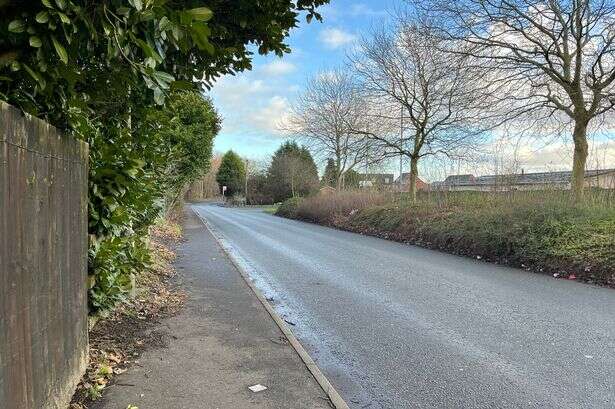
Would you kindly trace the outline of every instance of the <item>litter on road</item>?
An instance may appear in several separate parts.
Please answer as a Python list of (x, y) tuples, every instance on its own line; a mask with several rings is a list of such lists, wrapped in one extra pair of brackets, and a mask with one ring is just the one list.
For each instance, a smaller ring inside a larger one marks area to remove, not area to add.
[(255, 384), (257, 385), (250, 386), (248, 389), (255, 393), (263, 391), (267, 389), (267, 387), (260, 384)]

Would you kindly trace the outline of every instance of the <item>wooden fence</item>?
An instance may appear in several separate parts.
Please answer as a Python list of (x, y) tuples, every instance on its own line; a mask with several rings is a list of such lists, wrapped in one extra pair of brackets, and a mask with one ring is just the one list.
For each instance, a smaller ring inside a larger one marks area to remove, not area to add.
[(86, 143), (64, 136), (57, 129), (38, 119), (30, 117), (0, 101), (0, 407), (10, 409), (66, 408), (76, 385), (86, 367), (88, 342), (87, 335), (87, 170), (88, 147)]

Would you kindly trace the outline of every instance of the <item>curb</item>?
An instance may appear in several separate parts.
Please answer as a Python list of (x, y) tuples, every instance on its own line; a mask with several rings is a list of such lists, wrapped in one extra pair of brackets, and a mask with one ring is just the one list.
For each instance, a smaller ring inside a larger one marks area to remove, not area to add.
[(243, 278), (245, 282), (261, 303), (290, 343), (320, 386), (327, 395), (333, 405), (337, 409), (349, 409), (348, 405), (339, 394), (292, 332), (285, 322), (278, 314), (251, 280), (247, 271), (230, 251), (230, 246), (222, 236), (196, 211), (190, 206), (191, 210), (203, 224), (216, 240), (219, 245)]

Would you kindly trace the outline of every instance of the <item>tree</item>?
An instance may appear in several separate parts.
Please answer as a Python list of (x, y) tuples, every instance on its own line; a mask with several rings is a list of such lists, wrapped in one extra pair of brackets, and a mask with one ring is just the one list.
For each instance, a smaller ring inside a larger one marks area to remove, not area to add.
[(347, 189), (359, 189), (361, 180), (361, 176), (356, 170), (352, 169), (348, 171), (347, 170), (344, 180), (344, 188)]
[(267, 173), (269, 189), (275, 202), (283, 201), (291, 197), (304, 196), (314, 192), (318, 186), (318, 175), (317, 168), (311, 155), (308, 149), (304, 147), (300, 147), (294, 142), (288, 142), (284, 143), (275, 153), (273, 157)]
[(337, 181), (338, 173), (334, 159), (329, 158), (325, 167), (323, 175), (321, 179), (321, 185), (333, 187), (337, 186)]
[(247, 183), (248, 191), (246, 197), (248, 204), (255, 205), (260, 205), (273, 204), (274, 200), (269, 189), (269, 184), (266, 172), (258, 171), (250, 174)]
[(333, 158), (336, 174), (333, 179), (338, 190), (343, 187), (345, 173), (353, 169), (359, 164), (374, 163), (382, 159), (381, 154), (374, 142), (362, 134), (350, 130), (355, 129), (368, 129), (368, 124), (366, 114), (366, 107), (359, 89), (353, 77), (345, 70), (338, 69), (319, 73), (309, 81), (305, 90), (297, 99), (292, 108), (289, 130), (305, 141), (312, 150), (325, 157)]
[(416, 198), (416, 184), (419, 161), (423, 158), (434, 155), (464, 155), (476, 146), (478, 140), (491, 122), (487, 91), (480, 84), (481, 73), (470, 69), (470, 59), (449, 53), (446, 49), (457, 46), (446, 42), (425, 24), (421, 16), (401, 16), (393, 27), (374, 31), (371, 36), (362, 40), (357, 53), (351, 59), (365, 93), (364, 100), (371, 105), (371, 110), (366, 114), (368, 121), (378, 123), (378, 127), (357, 129), (349, 123), (352, 132), (366, 137), (383, 145), (389, 156), (403, 155), (410, 159), (409, 193), (412, 199)]
[(164, 1), (144, 0), (90, 1), (41, 0), (37, 2), (0, 1), (0, 97), (32, 114), (43, 117), (53, 124), (62, 128), (69, 127), (68, 109), (83, 109), (98, 101), (88, 98), (95, 78), (107, 72), (122, 71), (121, 75), (109, 78), (105, 86), (119, 84), (127, 90), (135, 83), (145, 83), (150, 90), (150, 95), (161, 104), (166, 89), (190, 87), (193, 82), (208, 84), (217, 76), (251, 68), (252, 52), (246, 46), (254, 43), (261, 54), (272, 52), (278, 55), (291, 51), (284, 41), (291, 29), (297, 25), (299, 13), (306, 12), (308, 20), (321, 18), (315, 9), (328, 0), (274, 0), (267, 3), (239, 0), (230, 8), (226, 0), (198, 1), (194, 0)]
[(544, 122), (553, 120), (571, 125), (574, 148), (572, 183), (573, 198), (582, 200), (585, 168), (588, 154), (587, 130), (589, 126), (608, 119), (615, 106), (615, 2), (608, 0), (579, 0), (569, 1), (517, 0), (495, 1), (471, 0), (452, 1), (432, 0), (428, 5), (441, 32), (453, 41), (464, 45), (461, 50), (463, 54), (472, 56), (491, 69), (491, 74), (485, 78), (501, 90), (503, 98), (508, 100), (512, 118)]
[(246, 172), (244, 162), (236, 153), (230, 150), (223, 156), (217, 175), (216, 180), (220, 187), (221, 193), (223, 185), (227, 187), (226, 194), (228, 196), (232, 196), (240, 194), (244, 191), (245, 185)]
[[(90, 301), (93, 308), (109, 307), (127, 291), (128, 276), (141, 270), (146, 259), (147, 247), (143, 239), (148, 227), (160, 214), (167, 188), (188, 180), (205, 162), (202, 155), (210, 150), (209, 131), (199, 136), (198, 123), (180, 120), (165, 121), (164, 105), (166, 97), (180, 90), (209, 87), (217, 76), (250, 69), (255, 47), (260, 54), (273, 53), (280, 55), (291, 51), (284, 41), (303, 13), (308, 20), (321, 17), (315, 10), (328, 0), (273, 0), (265, 2), (236, 0), (230, 8), (227, 0), (176, 0), (124, 0), (102, 1), (70, 0), (0, 1), (0, 98), (90, 143), (89, 202), (89, 273), (96, 283), (90, 291)], [(195, 130), (183, 136), (177, 133), (183, 126)], [(161, 180), (161, 168), (174, 177)], [(158, 117), (152, 122), (148, 120), (153, 114)], [(173, 142), (164, 135), (177, 137)]]
[(146, 124), (150, 126), (150, 133), (159, 132), (159, 138), (166, 142), (168, 147), (167, 154), (160, 170), (160, 180), (164, 183), (166, 194), (170, 199), (168, 208), (172, 208), (183, 192), (184, 188), (206, 173), (210, 166), (213, 142), (220, 129), (221, 121), (210, 99), (206, 98), (194, 91), (182, 91), (171, 94), (167, 101), (164, 109), (156, 110), (149, 115)]

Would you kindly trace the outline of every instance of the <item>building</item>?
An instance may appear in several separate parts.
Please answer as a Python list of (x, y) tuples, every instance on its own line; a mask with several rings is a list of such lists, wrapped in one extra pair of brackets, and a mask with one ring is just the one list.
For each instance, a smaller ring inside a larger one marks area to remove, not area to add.
[[(400, 177), (396, 178), (393, 186), (397, 191), (408, 192), (408, 188), (410, 176), (410, 173), (402, 173), (401, 178), (401, 190), (400, 187)], [(416, 187), (417, 191), (426, 190), (430, 190), (430, 185), (417, 177), (416, 183)]]
[[(432, 183), (432, 188), (436, 190), (455, 191), (500, 191), (523, 190), (535, 190), (552, 189), (567, 190), (571, 188), (572, 171), (526, 173), (522, 171), (520, 174), (488, 175), (476, 177), (472, 175), (454, 175), (447, 177), (444, 181)], [(600, 170), (587, 170), (585, 174), (585, 187), (590, 187), (606, 189), (615, 189), (615, 169), (604, 169)]]
[(373, 188), (371, 187), (388, 189), (393, 183), (394, 181), (394, 174), (383, 174), (370, 173), (366, 174), (359, 174), (359, 186), (363, 188)]

